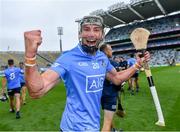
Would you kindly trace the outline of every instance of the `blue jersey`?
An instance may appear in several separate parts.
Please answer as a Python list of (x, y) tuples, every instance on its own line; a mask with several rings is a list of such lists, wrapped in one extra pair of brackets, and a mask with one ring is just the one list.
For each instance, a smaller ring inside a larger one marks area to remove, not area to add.
[(4, 74), (7, 80), (7, 88), (10, 89), (19, 88), (20, 86), (20, 68), (12, 67), (7, 68), (5, 71), (4, 69)]
[[(136, 59), (134, 58), (130, 58), (126, 61), (128, 62), (128, 66), (131, 67), (136, 63)], [(139, 71), (136, 71), (136, 73), (139, 73)]]
[(108, 72), (113, 69), (113, 67), (110, 63), (107, 57), (102, 52), (98, 51), (97, 52), (95, 56), (91, 56), (82, 51), (81, 45), (80, 44), (74, 48), (70, 51), (65, 53), (55, 61), (55, 62), (51, 67), (51, 69), (59, 74), (61, 78), (64, 82), (66, 88), (66, 92), (67, 96), (65, 110), (62, 116), (60, 127), (63, 131), (71, 131), (69, 130), (78, 131), (86, 131), (90, 130), (97, 131), (100, 129), (100, 101), (102, 93), (103, 85), (103, 84), (105, 77), (106, 72)]
[(21, 69), (20, 67), (20, 83), (25, 83), (24, 73), (24, 69)]
[(136, 62), (136, 59), (134, 58), (130, 58), (127, 60), (128, 64), (129, 67), (133, 66)]
[[(106, 79), (105, 79), (103, 87), (105, 88), (103, 88), (103, 92), (102, 96), (105, 97), (109, 98), (112, 97), (117, 97), (118, 93), (118, 89), (117, 91), (118, 88), (116, 87), (122, 87), (120, 85), (118, 86), (114, 85), (113, 83)], [(110, 60), (110, 62), (115, 68), (120, 66), (119, 65), (117, 62), (116, 62), (112, 60)]]

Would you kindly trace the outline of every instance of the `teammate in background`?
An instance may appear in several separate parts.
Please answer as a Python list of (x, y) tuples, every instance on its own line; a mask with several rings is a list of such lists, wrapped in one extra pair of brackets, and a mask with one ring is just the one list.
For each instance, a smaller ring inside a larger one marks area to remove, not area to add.
[[(136, 92), (139, 92), (139, 85), (138, 81), (139, 71), (136, 71), (134, 75), (129, 79), (129, 89), (131, 90), (131, 94), (134, 95), (135, 88), (136, 88)], [(127, 60), (128, 64), (128, 67), (132, 67), (137, 61), (134, 57), (134, 54), (131, 54), (129, 59)]]
[(119, 65), (122, 71), (123, 70), (124, 70), (128, 68), (128, 64), (127, 59), (126, 61), (123, 57), (119, 57), (120, 59)]
[(105, 77), (110, 81), (117, 85), (121, 84), (136, 72), (142, 65), (143, 61), (149, 61), (150, 55), (147, 51), (142, 59), (138, 57), (137, 62), (134, 66), (130, 68), (123, 72), (117, 72), (113, 66), (110, 63), (107, 57), (103, 53), (98, 50), (98, 46), (104, 37), (104, 26), (102, 18), (98, 16), (86, 16), (80, 21), (79, 26), (79, 42), (76, 47), (65, 53), (60, 56), (48, 70), (41, 74), (38, 71), (36, 64), (36, 56), (39, 46), (42, 42), (41, 31), (39, 30), (28, 31), (24, 33), (25, 43), (25, 78), (27, 86), (29, 93), (32, 98), (39, 98), (46, 94), (50, 90), (60, 81), (58, 80), (63, 80), (65, 84), (67, 97), (65, 109), (61, 119), (60, 130), (65, 131), (100, 131), (100, 102), (103, 88), (103, 84)]
[[(7, 91), (9, 96), (10, 102), (10, 112), (13, 113), (15, 112), (14, 107), (16, 107), (16, 119), (19, 119), (20, 117), (20, 92), (21, 88), (20, 83), (20, 68), (18, 68), (14, 67), (14, 61), (13, 59), (9, 59), (8, 62), (8, 66), (9, 66), (8, 68), (4, 70), (4, 77), (5, 81), (2, 85), (3, 92), (4, 90), (5, 92), (6, 82), (7, 84)], [(15, 98), (16, 103), (14, 105), (14, 96)]]
[[(115, 85), (110, 81), (106, 79), (105, 80), (103, 86), (103, 90), (101, 100), (102, 109), (104, 110), (104, 119), (103, 124), (102, 131), (115, 131), (116, 129), (114, 128), (113, 121), (113, 117), (116, 110), (116, 106), (117, 102), (118, 92), (120, 91), (121, 85)], [(115, 67), (118, 72), (119, 70), (119, 64), (115, 61), (112, 58), (112, 49), (110, 45), (108, 44), (104, 44), (100, 47), (100, 51), (104, 52), (107, 57), (108, 57), (111, 64)], [(121, 103), (120, 105), (122, 106)]]
[[(123, 118), (125, 115), (125, 111), (122, 106), (122, 95), (124, 92), (124, 86), (126, 83), (127, 82), (123, 82), (120, 86), (121, 89), (120, 90), (117, 99), (118, 97), (118, 102), (117, 106), (116, 115), (118, 115), (118, 116)], [(127, 62), (123, 57), (117, 56), (115, 60), (116, 61), (119, 63), (119, 70), (125, 70), (129, 67), (128, 66)]]
[(20, 76), (21, 90), (21, 104), (25, 105), (26, 103), (26, 89), (27, 89), (25, 84), (24, 71), (24, 63), (23, 62), (19, 62), (19, 66), (21, 71), (20, 72)]
[(115, 56), (114, 59), (114, 61), (118, 63), (119, 65), (120, 70), (124, 70), (128, 68), (128, 63), (124, 58), (119, 56)]
[(119, 56), (114, 56), (113, 59), (115, 62), (119, 63), (120, 61)]

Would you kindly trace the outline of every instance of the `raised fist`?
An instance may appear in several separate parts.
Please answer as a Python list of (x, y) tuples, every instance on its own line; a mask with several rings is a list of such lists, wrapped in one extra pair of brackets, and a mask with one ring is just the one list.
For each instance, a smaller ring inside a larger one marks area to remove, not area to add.
[(25, 56), (29, 58), (31, 58), (35, 57), (35, 56), (37, 53), (38, 47), (42, 42), (41, 31), (39, 30), (34, 30), (30, 31), (24, 32), (25, 48)]

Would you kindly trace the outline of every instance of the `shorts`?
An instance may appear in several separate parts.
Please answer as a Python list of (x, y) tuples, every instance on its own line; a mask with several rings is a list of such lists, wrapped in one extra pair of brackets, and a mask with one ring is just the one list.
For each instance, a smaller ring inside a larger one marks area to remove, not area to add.
[(9, 96), (14, 96), (15, 93), (19, 93), (20, 95), (21, 88), (15, 88), (13, 89), (8, 89), (7, 91)]
[(138, 78), (139, 74), (140, 73), (136, 73), (131, 77), (134, 78)]
[(21, 83), (20, 86), (21, 84), (21, 88), (26, 85), (24, 84), (26, 83)]
[(116, 109), (117, 97), (107, 97), (109, 98), (105, 97), (102, 97), (101, 100), (101, 105), (103, 110), (116, 111)]

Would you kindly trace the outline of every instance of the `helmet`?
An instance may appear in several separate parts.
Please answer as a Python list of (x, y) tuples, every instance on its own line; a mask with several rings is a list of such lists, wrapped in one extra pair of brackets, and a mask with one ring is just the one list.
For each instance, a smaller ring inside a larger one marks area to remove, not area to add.
[[(91, 24), (100, 26), (102, 29), (103, 30), (104, 30), (104, 26), (102, 17), (98, 16), (94, 16), (90, 15), (91, 16), (85, 16), (80, 20), (79, 27), (79, 33), (83, 32), (82, 31), (83, 24), (84, 25)], [(95, 46), (83, 45), (82, 42), (82, 38), (78, 38), (80, 39), (80, 41), (83, 51), (85, 51), (87, 53), (91, 53), (89, 54), (96, 52), (98, 49), (99, 44), (101, 43), (102, 39), (99, 39), (96, 44)], [(104, 34), (104, 31), (103, 32)]]
[(80, 21), (80, 31), (82, 31), (82, 26), (88, 24), (94, 24), (100, 26), (104, 29), (104, 26), (102, 17), (93, 15), (88, 15), (90, 16), (84, 16)]

